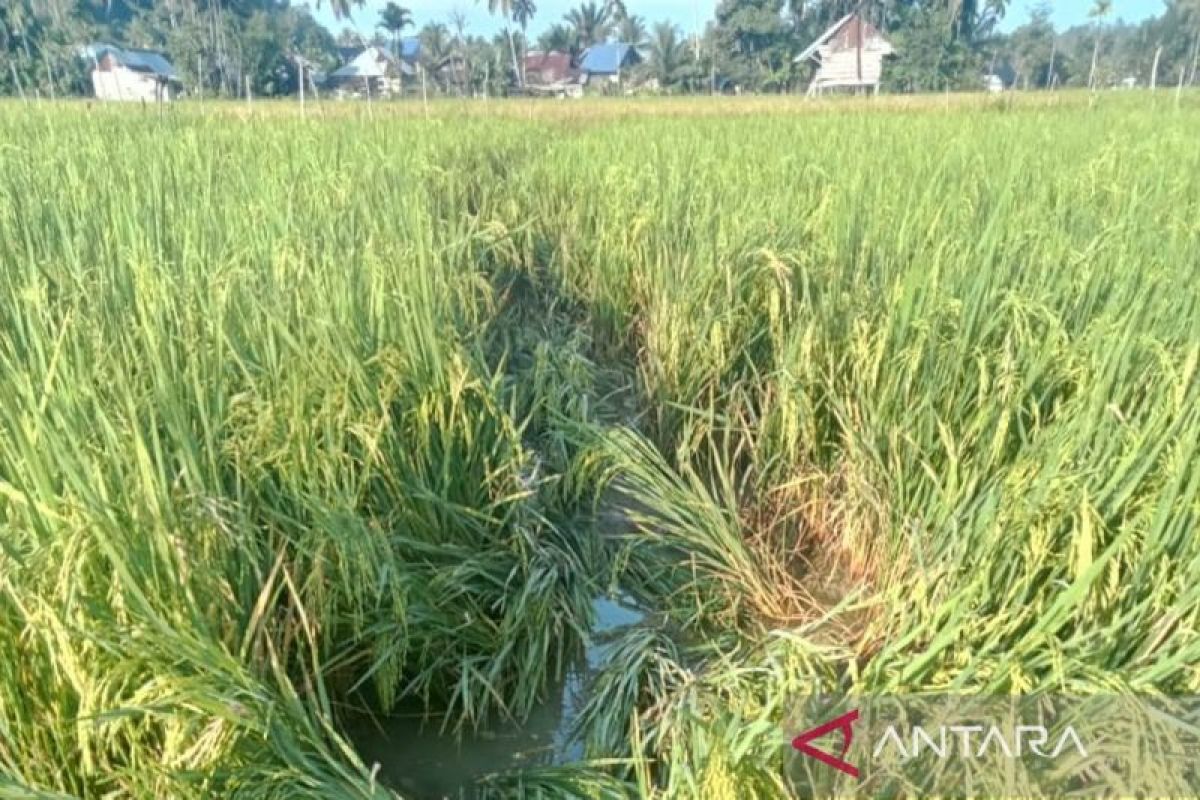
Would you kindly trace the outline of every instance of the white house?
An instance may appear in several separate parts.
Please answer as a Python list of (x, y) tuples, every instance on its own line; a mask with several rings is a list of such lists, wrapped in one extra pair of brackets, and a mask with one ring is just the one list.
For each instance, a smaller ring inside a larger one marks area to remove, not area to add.
[(154, 51), (118, 48), (109, 44), (96, 43), (82, 48), (82, 54), (93, 62), (92, 81), (96, 98), (103, 101), (165, 102), (170, 101), (173, 89), (176, 93), (180, 85), (180, 80), (172, 65), (162, 54)]
[(403, 90), (403, 78), (417, 76), (416, 68), (404, 56), (398, 59), (382, 47), (368, 46), (349, 59), (346, 64), (329, 75), (326, 83), (342, 96), (361, 91), (376, 97), (398, 94)]
[(808, 95), (819, 94), (829, 89), (878, 90), (882, 75), (884, 57), (896, 51), (881, 32), (856, 12), (843, 16), (794, 59), (797, 64), (813, 59), (818, 67), (808, 90)]

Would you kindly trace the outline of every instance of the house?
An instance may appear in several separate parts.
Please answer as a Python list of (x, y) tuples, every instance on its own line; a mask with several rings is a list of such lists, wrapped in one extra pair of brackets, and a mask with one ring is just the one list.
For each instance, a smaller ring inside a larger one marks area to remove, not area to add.
[(624, 43), (602, 43), (591, 46), (582, 53), (580, 60), (580, 70), (584, 76), (584, 80), (589, 82), (594, 78), (607, 78), (615, 83), (620, 80), (622, 71), (641, 63), (642, 59), (636, 48)]
[(177, 93), (181, 85), (180, 79), (174, 68), (162, 53), (150, 50), (126, 49), (103, 43), (94, 43), (81, 48), (81, 55), (93, 62), (91, 77), (96, 98), (103, 101), (168, 102), (173, 90)]
[[(400, 59), (414, 66), (421, 56), (421, 45), (419, 37), (404, 37), (399, 40)], [(343, 66), (348, 64), (361, 54), (367, 47), (366, 43), (355, 46), (341, 46), (337, 47), (338, 58)], [(393, 54), (395, 50), (391, 43), (379, 45), (379, 48)]]
[(877, 28), (864, 19), (860, 13), (852, 12), (836, 22), (794, 59), (797, 64), (812, 60), (817, 64), (817, 69), (807, 93), (813, 95), (832, 89), (868, 90), (877, 91), (881, 80), (884, 57), (895, 52), (893, 47)]
[(574, 66), (570, 55), (559, 51), (531, 51), (524, 57), (524, 91), (536, 95), (547, 95), (563, 98), (568, 97), (577, 98), (583, 96), (583, 83), (585, 76)]
[(989, 73), (983, 77), (983, 85), (985, 90), (989, 93), (999, 93), (1003, 92), (1005, 88), (1005, 84), (1001, 76), (994, 73)]
[(535, 50), (527, 53), (524, 58), (524, 79), (527, 85), (544, 86), (564, 83), (574, 79), (578, 73), (573, 66), (570, 54), (559, 51), (539, 51)]
[(447, 87), (462, 83), (469, 74), (469, 63), (463, 54), (455, 52), (446, 55), (428, 68), (430, 73), (436, 81)]
[(326, 80), (327, 85), (341, 95), (363, 93), (370, 97), (384, 97), (402, 92), (404, 79), (416, 76), (416, 68), (404, 58), (397, 59), (383, 48), (376, 46), (368, 46), (360, 51), (343, 66), (331, 73)]

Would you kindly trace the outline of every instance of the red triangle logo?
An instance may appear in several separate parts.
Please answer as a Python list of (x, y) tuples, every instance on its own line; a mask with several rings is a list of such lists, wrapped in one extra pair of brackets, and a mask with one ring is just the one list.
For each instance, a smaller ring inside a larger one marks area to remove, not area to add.
[[(792, 740), (792, 747), (808, 756), (857, 779), (860, 773), (856, 767), (843, 759), (851, 746), (853, 735), (852, 725), (859, 717), (859, 710), (853, 710), (845, 714), (802, 733)], [(810, 744), (814, 740), (822, 737), (835, 730), (841, 730), (843, 743), (839, 756), (835, 756)]]

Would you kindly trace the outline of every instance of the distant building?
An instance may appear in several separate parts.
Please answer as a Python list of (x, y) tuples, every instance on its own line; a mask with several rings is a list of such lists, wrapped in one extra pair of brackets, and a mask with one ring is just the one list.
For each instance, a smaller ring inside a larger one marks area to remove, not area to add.
[(527, 93), (535, 95), (549, 95), (559, 97), (581, 97), (583, 93), (583, 82), (586, 76), (575, 67), (569, 54), (558, 51), (531, 51), (524, 57), (524, 89)]
[(1004, 91), (1005, 87), (1004, 80), (998, 75), (993, 73), (983, 76), (983, 85), (986, 92), (993, 93), (1000, 93)]
[(580, 70), (588, 83), (594, 78), (607, 78), (612, 81), (619, 81), (622, 72), (642, 62), (642, 58), (635, 48), (626, 43), (601, 43), (590, 47), (583, 52), (580, 59)]
[(368, 46), (357, 53), (343, 66), (332, 72), (325, 81), (328, 87), (343, 94), (363, 94), (383, 97), (398, 93), (402, 90), (404, 78), (416, 76), (416, 68), (406, 59), (398, 59), (382, 47)]
[(808, 89), (808, 95), (820, 94), (825, 91), (842, 89), (878, 91), (882, 76), (884, 57), (895, 52), (893, 47), (880, 31), (862, 17), (861, 13), (853, 12), (841, 18), (823, 33), (807, 48), (793, 60), (799, 64), (813, 59), (818, 68)]
[(535, 51), (527, 52), (524, 59), (524, 75), (526, 83), (532, 85), (548, 85), (564, 83), (575, 78), (578, 73), (573, 66), (571, 56), (567, 53), (556, 51)]
[(174, 68), (163, 54), (155, 51), (135, 49), (124, 49), (104, 43), (94, 43), (81, 48), (81, 54), (93, 63), (91, 77), (96, 98), (103, 101), (166, 102), (170, 100), (173, 92), (178, 92), (181, 82)]
[[(414, 66), (421, 56), (421, 43), (419, 37), (404, 37), (399, 40), (399, 58)], [(370, 46), (364, 43), (356, 46), (340, 46), (336, 48), (340, 62), (343, 66), (348, 64), (364, 52)], [(395, 51), (390, 42), (385, 45), (381, 45), (376, 48), (384, 50), (390, 55), (394, 55)]]

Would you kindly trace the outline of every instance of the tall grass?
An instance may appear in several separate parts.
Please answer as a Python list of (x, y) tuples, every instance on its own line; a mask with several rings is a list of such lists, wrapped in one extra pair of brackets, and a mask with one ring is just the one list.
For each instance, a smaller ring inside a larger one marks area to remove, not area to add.
[(795, 695), (836, 686), (856, 691), (1200, 691), (1200, 461), (1200, 297), (1193, 288), (1200, 249), (1197, 112), (1191, 97), (1177, 108), (1142, 97), (1013, 106), (768, 108), (631, 104), (483, 116), (446, 107), (427, 120), (269, 113), (242, 123), (181, 108), (163, 117), (51, 106), (6, 107), (0, 136), (0, 646), (13, 656), (0, 661), (0, 789), (77, 796), (384, 796), (338, 728), (342, 708), (416, 700), (452, 729), (523, 718), (570, 662), (588, 628), (589, 597), (619, 582), (655, 612), (653, 626), (623, 636), (585, 714), (593, 763), (488, 778), (489, 793), (772, 797), (788, 792), (777, 725)]

